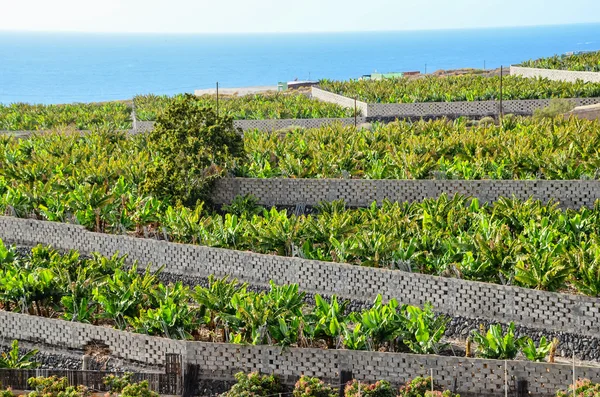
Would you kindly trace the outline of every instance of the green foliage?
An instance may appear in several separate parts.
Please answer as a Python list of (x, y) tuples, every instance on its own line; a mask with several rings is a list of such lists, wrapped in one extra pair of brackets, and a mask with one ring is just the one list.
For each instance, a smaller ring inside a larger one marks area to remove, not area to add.
[(501, 360), (514, 359), (517, 355), (519, 351), (519, 346), (524, 343), (524, 338), (515, 338), (515, 325), (511, 322), (505, 334), (503, 333), (502, 326), (498, 324), (490, 326), (489, 330), (485, 334), (476, 330), (471, 331), (471, 338), (477, 345), (476, 353), (478, 357), (492, 359), (497, 359)]
[(106, 385), (111, 393), (121, 393), (125, 387), (131, 384), (131, 380), (133, 375), (134, 374), (130, 372), (125, 372), (122, 376), (114, 375), (107, 375), (103, 380), (104, 385)]
[(335, 397), (338, 395), (337, 391), (332, 388), (319, 379), (318, 378), (310, 377), (303, 375), (296, 383), (292, 395), (294, 397)]
[(399, 390), (398, 397), (423, 397), (427, 391), (431, 391), (431, 377), (417, 377), (405, 383)]
[(228, 392), (221, 395), (221, 397), (264, 397), (274, 395), (281, 392), (281, 386), (277, 377), (273, 375), (262, 375), (256, 372), (246, 374), (241, 372), (234, 375), (237, 382)]
[[(405, 78), (378, 80), (361, 80), (339, 81), (322, 80), (319, 84), (322, 89), (352, 98), (356, 97), (360, 100), (370, 103), (405, 103), (438, 102), (474, 101), (497, 100), (500, 96), (500, 76), (486, 77), (480, 75), (471, 74), (467, 75), (443, 77), (429, 76), (419, 79), (411, 79)], [(517, 76), (503, 76), (503, 100), (590, 97), (600, 96), (600, 84), (580, 81), (573, 83), (537, 78), (525, 78)]]
[(243, 142), (230, 117), (218, 117), (212, 109), (200, 107), (196, 97), (188, 94), (173, 102), (157, 120), (155, 127), (148, 137), (148, 147), (153, 157), (144, 186), (144, 190), (159, 197), (170, 197), (183, 204), (192, 205), (199, 199), (207, 198), (210, 183), (223, 174), (243, 152)]
[(126, 385), (122, 390), (119, 397), (157, 397), (161, 396), (157, 392), (150, 390), (149, 386), (148, 381), (141, 381), (143, 382), (134, 383)]
[(600, 72), (600, 51), (598, 52), (586, 52), (578, 54), (565, 55), (555, 55), (551, 57), (537, 59), (524, 62), (519, 66), (534, 68), (562, 70), (577, 71)]
[[(556, 397), (570, 397), (574, 395), (574, 394), (578, 397), (596, 397), (600, 396), (600, 384), (596, 383), (592, 383), (589, 379), (578, 379), (574, 386), (571, 384), (567, 390), (560, 390), (556, 392)], [(575, 389), (573, 392), (573, 388)]]
[(34, 390), (27, 395), (29, 397), (88, 397), (92, 394), (87, 387), (79, 385), (80, 386), (69, 386), (67, 377), (60, 378), (53, 376), (48, 378), (40, 377), (32, 378), (28, 379), (29, 386)]
[(431, 304), (426, 304), (423, 309), (413, 306), (407, 306), (405, 309), (405, 330), (403, 334), (403, 342), (413, 353), (420, 354), (438, 354), (448, 345), (440, 342), (443, 338), (448, 320), (446, 317), (437, 315), (433, 312), (433, 308)]
[(10, 351), (7, 353), (3, 352), (0, 356), (0, 368), (13, 369), (31, 369), (39, 367), (39, 363), (33, 361), (38, 352), (37, 349), (32, 350), (25, 354), (21, 355), (19, 351), (19, 346), (17, 340), (13, 340)]
[(530, 338), (526, 337), (520, 340), (519, 345), (520, 349), (528, 360), (540, 362), (545, 360), (552, 348), (554, 343), (558, 343), (557, 339), (553, 341), (548, 341), (543, 335), (539, 342), (538, 346), (536, 346), (534, 341)]
[(258, 198), (257, 198), (251, 194), (247, 194), (243, 196), (238, 195), (232, 200), (231, 204), (227, 205), (223, 205), (221, 209), (223, 212), (238, 216), (245, 216), (250, 217), (254, 215), (258, 215), (262, 213), (266, 209), (258, 204)]
[(297, 178), (425, 179), (466, 179), (470, 180), (489, 179), (597, 179), (597, 148), (600, 143), (599, 122), (572, 118), (538, 119), (505, 116), (501, 125), (492, 124), (469, 127), (465, 120), (403, 121), (379, 125), (373, 131), (335, 124), (279, 136), (268, 132), (246, 131), (244, 135), (245, 147), (245, 161), (235, 171), (238, 176), (262, 178), (286, 177)]
[[(354, 117), (354, 109), (344, 108), (334, 104), (313, 100), (302, 94), (280, 93), (260, 94), (241, 96), (219, 96), (219, 115), (227, 115), (236, 120), (255, 119), (298, 119), (321, 118), (337, 118)], [(184, 95), (178, 95), (174, 97), (151, 95), (135, 96), (134, 101), (136, 109), (136, 115), (139, 120), (155, 120), (163, 114), (171, 103), (181, 99)], [(216, 109), (216, 95), (204, 95), (197, 98), (198, 106)]]
[(394, 397), (396, 394), (390, 383), (384, 380), (371, 384), (367, 383), (359, 382), (354, 380), (345, 386), (345, 397)]
[(46, 130), (54, 128), (71, 126), (79, 130), (87, 130), (95, 128), (124, 129), (131, 129), (132, 125), (130, 116), (132, 107), (122, 102), (108, 102), (101, 104), (91, 104), (80, 103), (61, 105), (49, 105), (18, 103), (7, 105), (0, 104), (0, 130), (18, 131), (23, 130)]
[(574, 103), (566, 99), (555, 98), (551, 100), (548, 106), (543, 108), (535, 109), (534, 113), (534, 117), (539, 119), (546, 118), (553, 118), (567, 113), (574, 109), (575, 107)]

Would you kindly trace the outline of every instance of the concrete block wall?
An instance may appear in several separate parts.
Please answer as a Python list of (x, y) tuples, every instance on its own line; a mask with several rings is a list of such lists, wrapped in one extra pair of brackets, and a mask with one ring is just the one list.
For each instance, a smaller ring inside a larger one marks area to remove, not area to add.
[(163, 366), (165, 362), (165, 353), (185, 354), (185, 342), (163, 338), (159, 338), (122, 331), (104, 326), (96, 326), (74, 322), (69, 322), (57, 319), (52, 319), (22, 314), (0, 311), (0, 338), (23, 341), (33, 343), (40, 343), (47, 346), (61, 347), (65, 350), (84, 350), (88, 343), (96, 341), (105, 343), (113, 356), (122, 359), (154, 366)]
[(330, 92), (314, 86), (311, 89), (311, 94), (312, 98), (320, 100), (326, 102), (334, 103), (340, 106), (348, 108), (354, 109), (355, 105), (360, 111), (362, 116), (369, 117), (369, 105), (365, 102), (357, 100)]
[[(282, 348), (273, 346), (254, 346), (185, 341), (178, 341), (115, 330), (105, 327), (0, 311), (0, 338), (14, 339), (64, 350), (75, 349), (83, 350), (90, 341), (103, 342), (109, 346), (113, 356), (150, 365), (164, 365), (164, 356), (168, 353), (182, 354), (184, 364), (198, 364), (201, 370), (200, 379), (232, 380), (234, 373), (259, 371), (280, 376), (287, 383), (303, 374), (318, 377), (332, 384), (338, 384), (340, 370), (352, 371), (354, 378), (367, 383), (385, 379), (397, 386), (417, 376), (428, 376), (432, 368), (435, 382), (444, 388), (453, 389), (456, 381), (456, 391), (464, 395), (483, 396), (500, 396), (504, 394), (504, 361), (430, 355), (319, 349)], [(573, 368), (569, 365), (510, 361), (506, 365), (511, 387), (517, 379), (527, 379), (531, 396), (552, 396), (557, 389), (566, 389), (571, 382)], [(575, 368), (576, 377), (600, 382), (600, 367), (588, 367), (580, 366)]]
[(279, 284), (296, 283), (304, 291), (328, 295), (335, 294), (341, 297), (371, 301), (380, 293), (384, 299), (396, 298), (399, 302), (416, 305), (431, 302), (436, 310), (455, 316), (486, 319), (506, 324), (511, 321), (526, 327), (600, 337), (600, 300), (595, 298), (539, 291), (529, 289), (426, 275), (422, 274), (325, 262), (184, 244), (89, 232), (80, 226), (7, 217), (0, 217), (0, 238), (7, 243), (34, 245), (40, 243), (62, 249), (76, 249), (83, 253), (99, 252), (104, 255), (127, 254), (130, 261), (137, 260), (141, 267), (150, 264), (155, 268), (164, 264), (166, 272), (170, 273), (205, 277), (211, 274), (221, 277), (226, 275), (257, 285), (268, 285), (270, 279)]
[[(479, 117), (497, 115), (500, 111), (500, 101), (491, 101), (434, 102), (416, 103), (368, 103), (360, 102), (362, 115), (368, 118), (380, 118), (387, 119), (396, 117), (401, 118), (459, 116)], [(541, 100), (511, 100), (503, 101), (502, 110), (506, 114), (532, 115), (535, 109), (547, 107), (551, 100), (543, 99)], [(322, 100), (353, 108), (354, 99), (329, 92), (313, 87), (313, 97)], [(570, 100), (577, 106), (591, 105), (600, 103), (600, 98), (571, 98)]]
[(354, 179), (310, 179), (276, 178), (263, 179), (253, 178), (224, 178), (217, 181), (212, 199), (218, 204), (230, 203), (236, 195), (252, 194), (258, 198), (260, 204), (290, 206), (298, 204), (314, 205), (320, 202), (344, 199), (349, 206), (368, 206), (374, 201), (380, 202), (384, 199), (402, 202), (420, 201), (426, 198), (438, 198), (443, 192), (449, 195), (460, 194), (475, 197), (482, 202), (495, 202), (501, 197), (516, 197), (524, 200), (530, 197), (547, 202), (552, 199), (559, 201), (562, 207), (579, 209), (583, 206), (592, 208), (596, 200), (600, 199), (600, 181), (592, 180), (588, 181), (578, 180), (569, 181), (547, 180), (376, 180)]
[(536, 77), (546, 78), (550, 80), (558, 81), (575, 82), (578, 80), (582, 80), (585, 82), (600, 82), (600, 72), (571, 71), (525, 67), (517, 66), (510, 66), (510, 75), (516, 75), (528, 78), (538, 78)]
[[(357, 117), (357, 119), (351, 118), (328, 118), (306, 119), (279, 119), (257, 120), (234, 120), (234, 126), (244, 131), (257, 129), (261, 131), (277, 131), (292, 126), (297, 126), (308, 129), (311, 128), (318, 128), (322, 126), (338, 123), (345, 125), (354, 125), (355, 120), (358, 126), (368, 120), (364, 117)], [(137, 123), (138, 126), (137, 133), (143, 133), (152, 131), (154, 128), (154, 122), (150, 121), (141, 121)]]

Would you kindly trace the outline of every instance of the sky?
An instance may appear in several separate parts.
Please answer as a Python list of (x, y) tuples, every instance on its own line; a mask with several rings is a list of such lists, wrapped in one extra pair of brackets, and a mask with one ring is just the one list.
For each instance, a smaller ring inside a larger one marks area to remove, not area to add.
[(600, 0), (367, 0), (17, 0), (0, 0), (0, 30), (17, 31), (136, 32), (177, 33), (312, 32), (414, 30), (546, 25), (600, 22)]

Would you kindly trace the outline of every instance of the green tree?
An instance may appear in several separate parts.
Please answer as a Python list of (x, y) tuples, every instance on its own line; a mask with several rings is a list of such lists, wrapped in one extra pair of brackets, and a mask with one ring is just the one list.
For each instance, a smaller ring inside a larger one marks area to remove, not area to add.
[(143, 190), (158, 197), (170, 197), (183, 205), (193, 205), (199, 200), (207, 198), (210, 184), (234, 164), (243, 155), (243, 140), (233, 125), (233, 119), (228, 116), (218, 116), (213, 109), (202, 107), (199, 99), (189, 93), (171, 103), (162, 115), (158, 117), (155, 128), (148, 136), (148, 147), (152, 156), (152, 163), (149, 167)]

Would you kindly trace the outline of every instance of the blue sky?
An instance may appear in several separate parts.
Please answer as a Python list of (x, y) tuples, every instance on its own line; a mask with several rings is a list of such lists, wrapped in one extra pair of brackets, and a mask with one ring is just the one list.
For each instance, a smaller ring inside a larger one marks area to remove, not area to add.
[(1, 6), (0, 30), (111, 32), (205, 33), (362, 31), (435, 29), (543, 25), (600, 22), (600, 0), (357, 0), (134, 0), (4, 0)]

